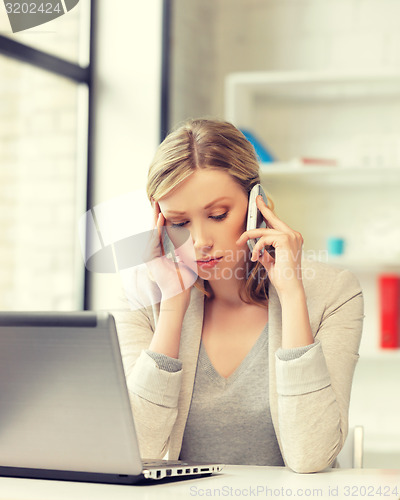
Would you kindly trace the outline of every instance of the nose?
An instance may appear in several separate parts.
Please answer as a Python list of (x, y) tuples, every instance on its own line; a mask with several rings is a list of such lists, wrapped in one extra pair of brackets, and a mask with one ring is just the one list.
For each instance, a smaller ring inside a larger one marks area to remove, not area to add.
[(204, 227), (196, 226), (195, 228), (193, 227), (191, 231), (191, 235), (193, 243), (194, 248), (196, 252), (196, 255), (200, 255), (203, 253), (209, 252), (209, 250), (213, 245), (213, 241), (210, 233), (206, 231)]

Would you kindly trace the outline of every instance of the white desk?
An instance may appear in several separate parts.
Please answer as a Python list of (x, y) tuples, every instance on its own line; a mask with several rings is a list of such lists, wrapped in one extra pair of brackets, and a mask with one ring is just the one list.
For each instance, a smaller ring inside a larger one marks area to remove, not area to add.
[(146, 485), (122, 486), (52, 481), (5, 478), (0, 478), (0, 500), (148, 500), (216, 498), (259, 498), (286, 498), (290, 497), (355, 499), (359, 498), (400, 499), (400, 470), (360, 469), (332, 469), (316, 474), (297, 474), (283, 467), (226, 466), (222, 473), (208, 477), (160, 484), (156, 482)]

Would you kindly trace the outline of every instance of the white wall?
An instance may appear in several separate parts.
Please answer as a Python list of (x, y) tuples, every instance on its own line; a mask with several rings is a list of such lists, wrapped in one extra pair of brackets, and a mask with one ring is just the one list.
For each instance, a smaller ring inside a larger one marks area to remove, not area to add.
[[(96, 115), (94, 145), (95, 188), (93, 205), (106, 202), (114, 198), (145, 186), (148, 167), (158, 145), (159, 139), (162, 14), (162, 0), (154, 0), (143, 2), (129, 0), (97, 1), (98, 8), (95, 89), (95, 105)], [(92, 273), (91, 280), (93, 294), (90, 306), (93, 309), (105, 309), (117, 307), (120, 289), (118, 276)]]
[(219, 16), (219, 3), (214, 0), (191, 1), (185, 0), (174, 0), (172, 4), (171, 27), (173, 43), (171, 47), (170, 113), (170, 124), (173, 128), (186, 119), (204, 116), (212, 109), (215, 96), (214, 81), (220, 69), (216, 66), (217, 58), (216, 33), (220, 29)]

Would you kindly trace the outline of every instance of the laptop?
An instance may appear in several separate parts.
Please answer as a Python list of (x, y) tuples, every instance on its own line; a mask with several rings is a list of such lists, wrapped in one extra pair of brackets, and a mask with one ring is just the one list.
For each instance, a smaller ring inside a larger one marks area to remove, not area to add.
[(144, 479), (162, 479), (166, 477), (202, 475), (220, 472), (224, 464), (159, 461), (142, 462), (131, 409), (114, 318), (109, 312), (80, 311), (76, 312), (0, 312), (0, 476), (126, 484), (133, 484)]

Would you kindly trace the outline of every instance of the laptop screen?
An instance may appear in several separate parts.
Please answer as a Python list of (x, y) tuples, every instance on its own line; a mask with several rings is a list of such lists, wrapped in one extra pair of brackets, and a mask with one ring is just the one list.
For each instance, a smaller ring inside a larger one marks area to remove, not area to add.
[(126, 385), (114, 320), (110, 314), (83, 311), (63, 313), (30, 312), (0, 313), (0, 466), (8, 467), (79, 471), (112, 474), (140, 474), (142, 467)]

